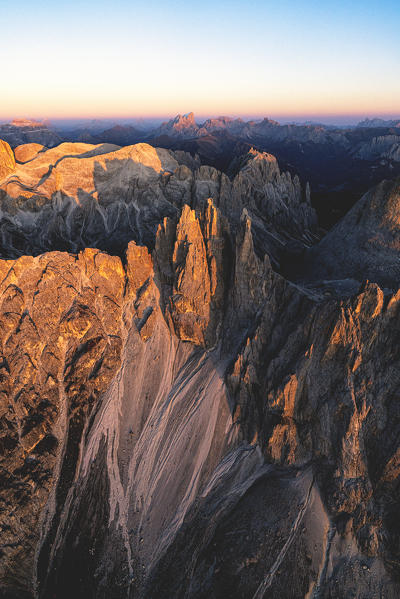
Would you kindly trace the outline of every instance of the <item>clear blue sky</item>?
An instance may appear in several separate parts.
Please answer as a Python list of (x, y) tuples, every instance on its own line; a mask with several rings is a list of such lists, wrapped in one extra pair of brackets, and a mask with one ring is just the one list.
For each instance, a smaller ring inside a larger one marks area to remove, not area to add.
[(280, 116), (357, 115), (400, 115), (400, 2), (392, 0), (341, 1), (237, 0), (226, 1), (206, 0), (196, 2), (147, 0), (139, 2), (124, 0), (105, 1), (82, 0), (56, 1), (0, 0), (1, 35), (0, 40), (2, 96), (0, 106), (0, 119), (15, 116), (165, 116), (192, 110), (200, 116), (226, 114)]

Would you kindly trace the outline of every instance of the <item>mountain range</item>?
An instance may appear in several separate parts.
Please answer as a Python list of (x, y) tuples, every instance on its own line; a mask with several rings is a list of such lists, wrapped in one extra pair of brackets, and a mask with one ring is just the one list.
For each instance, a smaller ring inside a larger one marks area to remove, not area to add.
[(342, 128), (316, 124), (281, 124), (270, 119), (246, 121), (239, 118), (220, 117), (197, 122), (192, 112), (174, 118), (161, 124), (148, 120), (117, 121), (96, 119), (69, 124), (62, 121), (54, 125), (48, 122), (40, 124), (23, 122), (0, 126), (0, 136), (14, 148), (21, 144), (34, 141), (50, 148), (64, 141), (94, 144), (109, 143), (122, 146), (143, 142), (173, 150), (182, 150), (198, 157), (202, 164), (213, 166), (231, 176), (235, 171), (237, 161), (252, 148), (275, 155), (283, 169), (299, 176), (303, 184), (309, 181), (313, 206), (317, 211), (322, 227), (329, 228), (335, 224), (360, 197), (372, 186), (384, 179), (400, 175), (400, 140), (398, 120), (368, 119), (359, 123), (357, 127)]
[[(323, 227), (312, 201), (312, 186), (246, 137), (248, 130), (277, 140), (311, 152), (310, 146), (362, 148), (353, 141), (370, 139), (363, 128), (352, 133), (279, 125), (270, 121), (252, 124), (222, 119), (198, 127), (191, 113), (157, 128), (152, 143), (56, 143), (0, 144), (0, 540), (0, 595), (6, 599), (161, 599), (263, 599), (399, 598), (400, 594), (400, 535), (399, 520), (400, 444), (399, 364), (400, 316), (400, 177), (382, 180), (360, 197), (328, 231)], [(187, 143), (201, 143), (225, 139), (226, 169), (204, 164), (207, 155), (186, 151)], [(157, 146), (154, 140), (166, 139), (180, 142), (174, 149)], [(19, 136), (37, 128), (23, 123)]]

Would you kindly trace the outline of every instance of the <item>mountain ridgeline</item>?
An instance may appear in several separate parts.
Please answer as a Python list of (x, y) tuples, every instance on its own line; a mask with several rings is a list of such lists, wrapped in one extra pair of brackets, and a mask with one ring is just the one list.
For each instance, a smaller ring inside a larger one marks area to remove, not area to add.
[(393, 178), (400, 175), (400, 120), (366, 119), (354, 127), (345, 128), (312, 123), (282, 124), (268, 118), (246, 121), (240, 118), (221, 117), (198, 121), (192, 112), (161, 123), (153, 119), (107, 120), (58, 121), (54, 123), (19, 120), (0, 126), (0, 138), (6, 141), (15, 149), (18, 145), (35, 142), (49, 148), (59, 145), (61, 141), (95, 144), (112, 144), (123, 146), (144, 142), (156, 147), (188, 152), (197, 157), (203, 165), (212, 166), (231, 176), (236, 174), (237, 160), (252, 148), (275, 155), (282, 169), (300, 177), (304, 185), (308, 181), (311, 188), (313, 205), (317, 212), (321, 226), (327, 229), (332, 227), (366, 191), (386, 178)]
[[(0, 595), (6, 599), (263, 599), (399, 598), (400, 594), (400, 405), (399, 401), (400, 281), (400, 178), (383, 181), (366, 193), (327, 235), (320, 228), (307, 183), (279, 167), (276, 157), (235, 140), (237, 151), (225, 173), (180, 146), (170, 150), (143, 142), (123, 147), (110, 143), (63, 142), (50, 149), (39, 141), (14, 147), (0, 144), (0, 446), (1, 450)], [(159, 140), (187, 130), (198, 139), (207, 139), (190, 114), (156, 130)], [(218, 120), (211, 127), (244, 131), (250, 124)], [(317, 136), (340, 134), (314, 131)]]

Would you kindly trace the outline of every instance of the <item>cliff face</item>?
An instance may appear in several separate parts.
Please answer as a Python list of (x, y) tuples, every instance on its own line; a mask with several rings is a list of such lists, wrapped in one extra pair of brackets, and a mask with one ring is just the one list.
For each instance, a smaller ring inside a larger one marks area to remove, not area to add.
[(400, 179), (393, 181), (383, 181), (375, 188), (367, 193), (320, 243), (308, 250), (294, 276), (299, 280), (317, 281), (323, 279), (368, 279), (390, 289), (397, 290), (400, 280), (399, 243), (400, 227)]
[(53, 149), (37, 152), (36, 145), (18, 149), (17, 157), (25, 158), (34, 152), (32, 158), (17, 164), (12, 172), (6, 170), (0, 181), (0, 250), (4, 256), (13, 258), (26, 254), (34, 254), (61, 249), (75, 252), (91, 246), (123, 255), (128, 242), (132, 239), (154, 248), (156, 230), (165, 216), (178, 218), (184, 204), (200, 209), (211, 196), (215, 204), (236, 226), (245, 207), (253, 215), (261, 250), (269, 249), (278, 259), (279, 249), (284, 245), (278, 238), (289, 235), (302, 239), (314, 231), (316, 222), (308, 193), (302, 190), (298, 179), (280, 171), (275, 158), (268, 154), (251, 152), (233, 181), (214, 168), (198, 165), (195, 160), (183, 152), (171, 152), (144, 144), (120, 148), (107, 144), (97, 145), (65, 143)]
[(367, 142), (362, 143), (355, 153), (356, 157), (366, 160), (374, 160), (378, 159), (398, 161), (400, 160), (400, 135), (389, 134), (372, 138), (372, 139)]
[(21, 119), (17, 119), (10, 123), (0, 125), (0, 138), (10, 144), (10, 146), (14, 148), (22, 144), (38, 143), (48, 147), (53, 147), (57, 145), (61, 142), (61, 138), (56, 133), (50, 129), (43, 123)]
[(169, 121), (165, 122), (151, 134), (152, 138), (155, 138), (163, 136), (176, 137), (183, 139), (188, 138), (193, 138), (200, 134), (201, 136), (200, 129), (195, 121), (194, 112), (183, 115), (179, 114), (174, 118)]
[[(309, 250), (316, 221), (306, 194), (268, 155), (250, 154), (233, 182), (214, 169), (180, 164), (177, 155), (141, 146), (130, 148), (124, 156), (70, 145), (66, 159), (64, 149), (57, 149), (51, 162), (39, 163), (2, 180), (7, 207), (18, 205), (18, 222), (24, 224), (25, 207), (20, 194), (29, 175), (31, 196), (41, 210), (55, 204), (54, 194), (63, 189), (75, 211), (80, 209), (78, 188), (93, 190), (92, 204), (105, 215), (108, 202), (116, 201), (134, 205), (138, 218), (153, 223), (148, 248), (133, 234), (123, 259), (89, 248), (76, 255), (58, 251), (0, 261), (0, 282), (1, 546), (0, 588), (4, 597), (183, 598), (259, 598), (398, 597), (400, 592), (399, 461), (400, 419), (398, 357), (400, 295), (396, 270), (387, 269), (391, 290), (380, 288), (373, 269), (365, 283), (363, 268), (380, 260), (376, 244), (365, 245), (355, 268), (349, 260), (351, 284), (298, 275), (295, 285), (277, 271), (281, 254), (296, 244), (297, 265), (302, 247), (306, 274), (310, 253), (326, 251), (329, 236)], [(364, 222), (356, 219), (360, 230), (389, 226), (391, 260), (398, 248), (394, 217), (399, 185), (387, 183), (360, 200)], [(93, 186), (94, 161), (99, 161), (103, 176)], [(86, 212), (82, 230), (88, 230), (94, 212)], [(350, 213), (342, 228), (355, 227)], [(340, 244), (334, 230), (331, 245)]]
[(0, 139), (0, 180), (6, 177), (11, 173), (12, 173), (15, 168), (15, 158), (13, 153), (8, 143)]

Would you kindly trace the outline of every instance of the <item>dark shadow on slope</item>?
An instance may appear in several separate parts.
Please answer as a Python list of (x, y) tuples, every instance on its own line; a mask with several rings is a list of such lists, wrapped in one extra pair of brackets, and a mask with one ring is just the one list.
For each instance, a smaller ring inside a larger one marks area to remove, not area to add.
[(339, 223), (316, 245), (302, 253), (297, 260), (287, 261), (283, 266), (283, 273), (285, 277), (298, 283), (315, 286), (322, 282), (336, 283), (340, 294), (340, 286), (356, 293), (354, 281), (361, 283), (366, 280), (376, 283), (383, 287), (396, 291), (400, 283), (400, 178), (392, 181), (383, 181), (364, 195)]
[[(32, 197), (9, 198), (1, 191), (3, 211), (0, 232), (0, 253), (3, 258), (16, 258), (22, 255), (37, 255), (50, 251), (67, 251), (75, 253), (87, 247), (94, 247), (123, 257), (129, 241), (133, 240), (142, 245), (153, 247), (157, 225), (167, 216), (175, 216), (179, 207), (171, 203), (165, 196), (165, 188), (171, 168), (166, 156), (160, 154), (160, 172), (130, 158), (106, 160), (105, 164), (95, 161), (93, 168), (93, 190), (78, 188), (75, 197), (70, 197), (61, 191), (55, 192), (50, 200), (45, 197), (36, 189), (47, 180), (56, 165), (66, 158), (85, 158), (101, 153), (102, 148), (98, 148), (77, 157), (73, 155), (58, 159), (55, 165), (50, 165), (47, 172), (33, 189), (20, 183), (23, 189), (32, 193)], [(26, 214), (20, 216), (20, 210)]]

